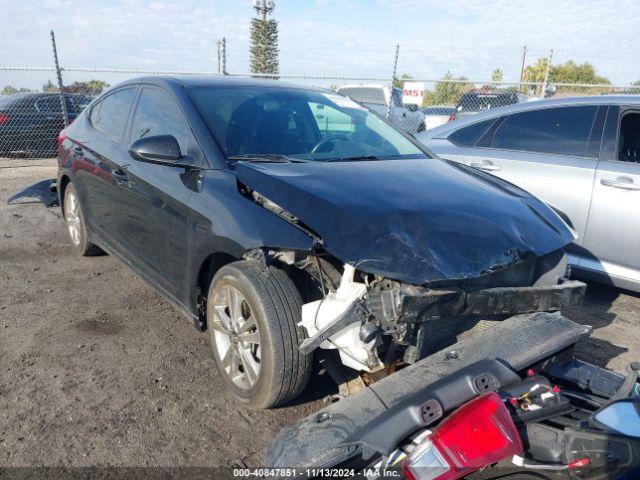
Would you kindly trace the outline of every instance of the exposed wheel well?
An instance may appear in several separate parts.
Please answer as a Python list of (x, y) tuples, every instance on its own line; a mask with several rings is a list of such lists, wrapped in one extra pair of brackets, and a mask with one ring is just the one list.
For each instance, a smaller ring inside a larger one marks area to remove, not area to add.
[(196, 286), (196, 302), (198, 306), (198, 313), (200, 325), (199, 330), (206, 330), (206, 301), (210, 284), (216, 272), (222, 267), (239, 259), (227, 253), (217, 252), (210, 255), (203, 261), (199, 269)]
[(60, 183), (58, 186), (58, 193), (60, 204), (60, 206), (64, 215), (64, 196), (65, 190), (67, 186), (70, 182), (70, 178), (68, 176), (64, 175), (60, 178)]

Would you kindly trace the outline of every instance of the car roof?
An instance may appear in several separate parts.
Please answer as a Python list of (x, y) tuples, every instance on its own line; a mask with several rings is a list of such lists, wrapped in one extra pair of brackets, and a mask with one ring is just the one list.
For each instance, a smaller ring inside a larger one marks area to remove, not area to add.
[(464, 116), (454, 121), (432, 129), (420, 136), (428, 138), (432, 138), (465, 125), (474, 123), (508, 114), (557, 106), (586, 105), (640, 105), (640, 95), (599, 95), (596, 96), (565, 97), (532, 101), (512, 104), (480, 112), (473, 115)]
[(388, 85), (380, 83), (370, 83), (366, 84), (346, 84), (338, 86), (337, 90), (346, 89), (355, 89), (360, 88), (375, 89), (379, 89), (388, 88)]
[(261, 79), (242, 76), (214, 75), (159, 75), (157, 76), (147, 76), (134, 78), (121, 83), (115, 86), (118, 87), (128, 85), (145, 83), (170, 88), (180, 87), (187, 88), (216, 87), (255, 87), (287, 89), (322, 90), (314, 87), (307, 87), (269, 79)]
[[(29, 108), (35, 105), (40, 100), (44, 98), (55, 97), (59, 98), (59, 93), (55, 92), (17, 92), (12, 94), (0, 95), (0, 105), (4, 108)], [(65, 97), (77, 94), (65, 93)]]

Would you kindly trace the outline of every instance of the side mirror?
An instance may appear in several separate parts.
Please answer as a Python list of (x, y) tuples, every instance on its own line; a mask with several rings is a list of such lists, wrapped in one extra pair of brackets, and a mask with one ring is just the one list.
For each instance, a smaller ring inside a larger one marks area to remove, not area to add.
[(624, 399), (613, 402), (594, 413), (591, 420), (594, 425), (598, 428), (632, 437), (640, 438), (640, 400), (636, 399)]
[(177, 139), (172, 135), (155, 135), (157, 136), (144, 137), (137, 139), (130, 145), (129, 150), (131, 157), (139, 161), (169, 165), (178, 165), (183, 158)]

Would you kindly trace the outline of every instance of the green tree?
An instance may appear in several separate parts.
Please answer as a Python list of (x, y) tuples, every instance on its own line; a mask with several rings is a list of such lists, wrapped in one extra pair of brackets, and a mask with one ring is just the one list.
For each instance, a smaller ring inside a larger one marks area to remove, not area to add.
[(101, 80), (93, 79), (88, 81), (84, 82), (77, 81), (71, 84), (64, 87), (64, 91), (68, 93), (85, 94), (97, 95), (110, 86), (107, 82)]
[(413, 76), (405, 73), (404, 72), (399, 79), (394, 79), (393, 82), (393, 87), (402, 89), (405, 81), (408, 81), (413, 80)]
[(491, 77), (492, 82), (494, 83), (498, 83), (502, 82), (503, 78), (503, 73), (501, 69), (497, 68), (493, 70)]
[[(569, 83), (592, 84), (610, 84), (610, 80), (605, 77), (597, 75), (595, 67), (591, 64), (587, 62), (579, 64), (572, 60), (568, 60), (564, 64), (554, 65), (552, 64), (549, 70), (549, 83)], [(524, 73), (524, 82), (539, 83), (544, 82), (548, 62), (548, 58), (538, 58), (535, 64), (526, 67)]]
[(31, 90), (23, 87), (17, 88), (10, 85), (6, 85), (0, 92), (1, 95), (9, 95), (17, 93), (22, 93), (31, 92)]
[(278, 24), (276, 20), (267, 18), (275, 7), (275, 0), (253, 0), (253, 6), (260, 17), (251, 19), (250, 69), (252, 73), (267, 74), (273, 74), (275, 78), (279, 72), (278, 28)]
[(440, 81), (435, 84), (433, 91), (426, 91), (423, 103), (423, 106), (436, 105), (456, 105), (461, 96), (467, 91), (473, 88), (473, 84), (469, 82), (466, 77), (463, 76), (455, 78), (450, 72), (447, 72)]
[(42, 91), (48, 93), (54, 93), (59, 92), (59, 88), (49, 79), (42, 87)]

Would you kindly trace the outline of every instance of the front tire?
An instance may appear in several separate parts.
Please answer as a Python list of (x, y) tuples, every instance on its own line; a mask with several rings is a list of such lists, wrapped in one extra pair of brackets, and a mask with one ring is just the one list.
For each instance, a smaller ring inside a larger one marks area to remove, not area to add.
[(86, 226), (82, 212), (78, 195), (73, 184), (69, 183), (64, 190), (64, 215), (65, 221), (73, 249), (78, 256), (92, 256), (100, 254), (102, 251), (99, 247), (89, 241), (87, 233)]
[(261, 409), (269, 408), (285, 403), (300, 394), (308, 382), (311, 371), (311, 355), (304, 355), (299, 350), (299, 345), (305, 337), (303, 329), (297, 325), (300, 321), (302, 302), (298, 290), (284, 271), (274, 267), (260, 266), (257, 261), (237, 261), (221, 268), (214, 277), (209, 290), (207, 306), (207, 318), (211, 344), (217, 368), (230, 391), (241, 402), (252, 408)]

